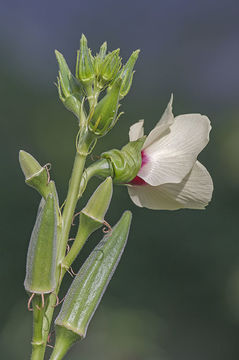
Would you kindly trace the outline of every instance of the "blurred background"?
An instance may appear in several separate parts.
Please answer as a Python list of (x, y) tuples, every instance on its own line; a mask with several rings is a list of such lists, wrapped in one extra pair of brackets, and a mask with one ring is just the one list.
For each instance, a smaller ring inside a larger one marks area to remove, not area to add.
[[(27, 298), (23, 286), (27, 248), (39, 201), (39, 195), (26, 186), (18, 162), (18, 150), (23, 149), (33, 154), (41, 164), (52, 162), (51, 176), (56, 182), (61, 201), (65, 198), (75, 150), (74, 141), (77, 131), (77, 124), (72, 114), (67, 112), (59, 100), (55, 85), (58, 68), (54, 54), (54, 48), (62, 52), (73, 70), (81, 33), (86, 34), (90, 48), (95, 52), (106, 39), (110, 50), (120, 47), (122, 56), (125, 61), (134, 49), (141, 49), (132, 88), (121, 107), (125, 113), (115, 128), (99, 142), (94, 151), (95, 156), (108, 149), (119, 148), (127, 142), (129, 126), (144, 117), (146, 134), (159, 119), (171, 96), (174, 92), (174, 114), (198, 112), (208, 115), (212, 123), (211, 141), (199, 158), (213, 176), (215, 190), (212, 202), (205, 211), (182, 210), (173, 212), (139, 209), (131, 202), (125, 188), (116, 187), (112, 204), (107, 216), (107, 221), (114, 224), (126, 208), (133, 211), (134, 217), (128, 244), (118, 269), (89, 327), (87, 338), (72, 349), (66, 359), (103, 360), (233, 360), (239, 358), (239, 239), (238, 235), (239, 213), (239, 164), (238, 160), (239, 142), (239, 74), (238, 70), (239, 58), (239, 3), (235, 0), (174, 0), (162, 1), (144, 0), (118, 1), (100, 0), (82, 1), (10, 0), (1, 2), (0, 15), (0, 27), (1, 157), (1, 237), (0, 268), (1, 286), (0, 309), (0, 346), (2, 360), (25, 359), (30, 357), (31, 315), (26, 309)], [(74, 265), (75, 271), (102, 235), (101, 230), (89, 242)], [(86, 198), (78, 205), (83, 205), (99, 181), (92, 179)], [(65, 283), (65, 290), (71, 281), (69, 276)]]

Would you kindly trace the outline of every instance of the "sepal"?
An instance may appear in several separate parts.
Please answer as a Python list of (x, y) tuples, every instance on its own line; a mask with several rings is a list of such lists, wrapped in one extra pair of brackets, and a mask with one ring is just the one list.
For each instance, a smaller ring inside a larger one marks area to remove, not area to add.
[(107, 49), (107, 42), (105, 42), (101, 45), (99, 53), (94, 57), (94, 61), (93, 62), (95, 74), (97, 78), (98, 78), (100, 74), (100, 70), (101, 68), (106, 55)]
[(107, 49), (107, 43), (106, 41), (101, 45), (100, 49), (99, 54), (98, 54), (101, 60), (105, 60), (104, 59), (106, 55)]
[(88, 86), (93, 83), (94, 77), (95, 75), (93, 63), (93, 58), (87, 44), (87, 40), (84, 34), (82, 34), (80, 42), (80, 51), (78, 51), (77, 56), (77, 68), (76, 75), (82, 83), (83, 85)]
[(63, 104), (69, 111), (73, 112), (75, 116), (79, 119), (81, 118), (81, 112), (84, 95), (84, 91), (80, 83), (72, 74), (62, 54), (56, 50), (55, 52), (56, 56), (59, 66), (59, 72), (58, 83), (57, 85), (59, 97)]
[(113, 183), (125, 184), (129, 183), (133, 179), (134, 179), (140, 169), (142, 161), (141, 152), (146, 137), (145, 136), (137, 140), (130, 142), (121, 149), (122, 150), (115, 149), (102, 153), (101, 157), (106, 159), (110, 162), (114, 172), (113, 177)]
[(120, 49), (118, 49), (113, 51), (108, 54), (107, 55), (102, 62), (99, 70), (98, 81), (100, 85), (100, 87), (102, 87), (110, 83), (111, 82), (113, 82), (121, 67), (121, 59), (119, 55)]
[(119, 76), (122, 78), (122, 83), (120, 91), (120, 94), (121, 98), (125, 97), (128, 93), (131, 87), (133, 78), (134, 70), (133, 72), (134, 66), (135, 64), (139, 54), (140, 50), (135, 50), (137, 51), (134, 51), (121, 71)]

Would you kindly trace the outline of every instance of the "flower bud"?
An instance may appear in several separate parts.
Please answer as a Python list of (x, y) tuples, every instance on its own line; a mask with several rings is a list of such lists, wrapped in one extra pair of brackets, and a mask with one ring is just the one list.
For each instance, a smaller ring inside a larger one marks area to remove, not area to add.
[(134, 66), (139, 54), (140, 50), (135, 50), (130, 57), (120, 73), (120, 77), (122, 78), (122, 83), (120, 93), (121, 98), (125, 97), (128, 93), (131, 87), (133, 78), (134, 71), (133, 70)]
[(107, 49), (107, 42), (105, 42), (101, 45), (99, 53), (95, 56), (94, 61), (94, 68), (96, 76), (98, 77), (100, 73), (100, 67), (101, 67), (105, 57)]
[(84, 222), (85, 224), (88, 222), (90, 223), (89, 227), (92, 227), (92, 223), (94, 224), (93, 227), (99, 227), (103, 224), (105, 215), (107, 211), (111, 201), (113, 188), (112, 183), (112, 179), (111, 177), (107, 177), (105, 181), (100, 184), (95, 191), (84, 208), (81, 211), (81, 216), (85, 218)]
[(42, 199), (39, 206), (36, 222), (32, 232), (27, 255), (26, 275), (24, 283), (26, 291), (38, 294), (49, 293), (55, 290), (56, 284), (56, 265), (57, 243), (57, 218), (55, 200), (51, 193), (46, 200)]
[(28, 153), (22, 150), (19, 153), (19, 160), (21, 168), (25, 176), (25, 182), (30, 186), (34, 188), (45, 198), (49, 192), (48, 183), (48, 176), (46, 167), (42, 167), (34, 157)]
[(117, 49), (107, 55), (104, 60), (101, 67), (100, 68), (99, 81), (102, 87), (106, 84), (114, 80), (119, 71), (121, 67), (121, 59), (119, 55), (119, 53), (120, 49)]
[(64, 259), (62, 263), (62, 266), (68, 269), (76, 257), (83, 246), (85, 242), (90, 235), (104, 224), (104, 218), (109, 206), (111, 201), (113, 188), (112, 183), (111, 177), (107, 177), (105, 181), (100, 184), (91, 197), (86, 205), (82, 210), (80, 214), (80, 223), (76, 237), (70, 251)]
[(77, 53), (77, 63), (78, 67), (77, 71), (77, 75), (80, 80), (84, 85), (88, 85), (92, 83), (95, 75), (94, 70), (91, 53), (87, 45), (87, 40), (84, 34), (83, 33), (80, 42), (80, 52)]
[(113, 182), (116, 183), (127, 184), (133, 179), (134, 179), (140, 169), (142, 160), (141, 155), (141, 150), (144, 143), (146, 137), (143, 137), (135, 141), (130, 142), (126, 145), (120, 150), (114, 149), (103, 153), (100, 157), (107, 159), (110, 163), (113, 169)]
[(79, 120), (81, 113), (81, 107), (83, 99), (84, 93), (80, 83), (78, 81), (71, 73), (67, 64), (62, 54), (56, 50), (55, 52), (56, 56), (59, 65), (59, 69), (58, 86), (57, 84), (59, 96), (65, 107), (70, 111), (74, 113)]
[(95, 135), (99, 137), (103, 136), (109, 132), (115, 124), (119, 116), (117, 118), (117, 114), (119, 106), (119, 100), (120, 90), (122, 81), (121, 77), (114, 82), (114, 83), (111, 89), (107, 93), (101, 101), (96, 105), (92, 118), (90, 119), (89, 126), (90, 131), (94, 133)]
[(99, 54), (100, 59), (104, 60), (107, 50), (107, 43), (106, 41), (101, 45), (100, 49)]
[(71, 286), (66, 296), (60, 312), (55, 321), (56, 329), (56, 342), (52, 356), (52, 360), (56, 358), (56, 354), (61, 354), (61, 359), (74, 342), (86, 336), (87, 328), (92, 317), (96, 309), (119, 262), (127, 241), (132, 216), (129, 211), (125, 211), (118, 223), (113, 227), (112, 231), (107, 234), (95, 248), (91, 253), (83, 265), (73, 281)]

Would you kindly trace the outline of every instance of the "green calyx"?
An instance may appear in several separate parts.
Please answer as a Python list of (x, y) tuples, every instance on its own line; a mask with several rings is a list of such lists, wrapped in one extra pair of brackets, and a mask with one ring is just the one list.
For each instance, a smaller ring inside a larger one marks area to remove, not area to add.
[(102, 87), (111, 82), (113, 82), (121, 67), (121, 59), (119, 55), (120, 49), (118, 49), (111, 52), (104, 58), (99, 67), (99, 72), (98, 77), (97, 79), (100, 87)]
[[(93, 62), (95, 74), (96, 75), (96, 79), (98, 79), (100, 75), (102, 65), (104, 61), (106, 55), (107, 49), (107, 42), (105, 42), (101, 45), (99, 53), (94, 57), (94, 61)], [(98, 82), (98, 86), (100, 89), (100, 85)]]
[(121, 149), (122, 150), (115, 149), (102, 153), (100, 157), (107, 159), (110, 163), (113, 170), (113, 182), (117, 184), (126, 184), (136, 177), (137, 174), (140, 169), (142, 161), (141, 155), (141, 151), (146, 138), (145, 136), (137, 140), (130, 142)]
[(107, 93), (103, 99), (97, 104), (95, 108), (92, 116), (89, 120), (89, 124), (88, 124), (90, 131), (99, 137), (106, 135), (113, 127), (121, 114), (117, 116), (119, 105), (120, 91), (122, 80), (120, 77), (117, 81), (115, 81), (111, 89)]
[[(110, 150), (101, 154), (101, 159), (97, 161), (92, 164), (85, 170), (83, 174), (81, 188), (83, 192), (88, 182), (92, 177), (97, 176), (103, 178), (111, 177), (114, 184), (127, 184), (136, 177), (137, 174), (140, 169), (142, 161), (141, 155), (141, 151), (146, 138), (146, 136), (144, 136), (136, 141), (132, 141), (125, 145), (121, 150), (115, 149)], [(81, 191), (78, 196), (81, 197)]]
[(58, 84), (57, 84), (59, 96), (60, 99), (64, 105), (69, 111), (73, 112), (76, 117), (80, 120), (81, 117), (82, 105), (84, 95), (84, 91), (80, 83), (72, 74), (63, 56), (60, 52), (56, 50), (55, 52), (57, 60), (59, 65), (59, 69)]
[(89, 47), (88, 49), (87, 40), (84, 34), (83, 33), (80, 42), (80, 51), (77, 52), (77, 62), (76, 75), (82, 83), (84, 85), (88, 85), (92, 83), (94, 79), (95, 74), (94, 72), (93, 59)]
[(134, 70), (133, 72), (134, 66), (135, 64), (139, 54), (140, 50), (137, 50), (133, 52), (126, 64), (123, 68), (120, 73), (120, 77), (122, 78), (122, 83), (120, 91), (120, 94), (121, 98), (125, 97), (128, 93), (131, 87), (133, 78)]

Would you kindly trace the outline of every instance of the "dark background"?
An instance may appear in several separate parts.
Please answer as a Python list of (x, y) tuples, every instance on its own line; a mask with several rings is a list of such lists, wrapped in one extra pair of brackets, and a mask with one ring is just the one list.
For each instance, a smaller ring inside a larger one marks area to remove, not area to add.
[[(239, 2), (230, 0), (109, 1), (105, 0), (77, 1), (25, 1), (9, 0), (1, 3), (0, 16), (0, 83), (1, 155), (1, 235), (0, 269), (1, 283), (0, 312), (0, 347), (2, 360), (25, 359), (30, 357), (31, 315), (26, 309), (27, 298), (23, 286), (26, 252), (39, 200), (39, 195), (26, 186), (18, 162), (18, 150), (23, 149), (30, 152), (43, 164), (52, 162), (51, 177), (56, 180), (61, 202), (65, 198), (74, 155), (74, 141), (78, 127), (74, 118), (60, 103), (54, 84), (58, 71), (54, 53), (55, 48), (63, 53), (73, 70), (81, 32), (85, 34), (94, 53), (105, 39), (111, 50), (120, 46), (124, 61), (137, 48), (141, 49), (132, 90), (121, 105), (125, 114), (110, 134), (100, 141), (94, 151), (95, 156), (112, 147), (118, 148), (127, 142), (129, 126), (143, 117), (147, 134), (159, 119), (170, 97), (170, 92), (174, 93), (174, 114), (197, 112), (208, 115), (212, 123), (211, 141), (199, 158), (213, 176), (215, 190), (212, 202), (205, 211), (182, 210), (173, 212), (139, 209), (131, 202), (125, 188), (117, 187), (107, 217), (108, 222), (114, 224), (126, 208), (132, 210), (134, 217), (128, 244), (120, 265), (89, 327), (87, 338), (72, 349), (66, 359), (105, 360), (233, 360), (239, 358), (239, 243), (238, 239), (239, 167), (238, 157), (239, 143), (239, 77), (238, 73), (239, 55)], [(76, 269), (102, 235), (99, 231), (97, 236), (91, 238), (74, 267)], [(89, 186), (88, 196), (99, 182), (95, 179)]]

